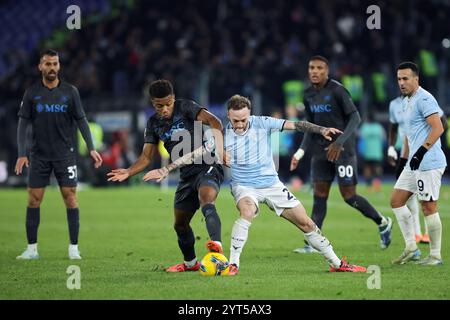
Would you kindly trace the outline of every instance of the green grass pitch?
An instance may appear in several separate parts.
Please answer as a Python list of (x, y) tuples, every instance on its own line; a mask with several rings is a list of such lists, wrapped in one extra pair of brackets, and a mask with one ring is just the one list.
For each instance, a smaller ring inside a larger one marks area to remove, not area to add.
[[(300, 255), (291, 251), (303, 243), (303, 234), (284, 219), (279, 218), (264, 205), (251, 227), (248, 240), (242, 256), (240, 274), (235, 277), (203, 277), (196, 272), (168, 274), (163, 271), (166, 266), (183, 261), (173, 228), (172, 202), (174, 189), (163, 193), (158, 187), (145, 187), (98, 189), (87, 189), (79, 192), (80, 215), (80, 249), (83, 261), (71, 261), (67, 259), (68, 236), (65, 208), (57, 188), (48, 188), (41, 209), (41, 223), (39, 231), (39, 251), (41, 259), (37, 261), (18, 261), (14, 258), (26, 247), (25, 223), (26, 190), (4, 189), (0, 190), (0, 299), (259, 299), (450, 299), (450, 186), (443, 186), (441, 190), (440, 211), (443, 227), (442, 250), (444, 266), (426, 267), (414, 265), (394, 266), (389, 262), (401, 253), (404, 243), (395, 219), (392, 244), (385, 252), (380, 249), (377, 227), (372, 222), (350, 207), (340, 198), (336, 186), (332, 188), (323, 232), (330, 240), (339, 256), (347, 256), (350, 262), (367, 266), (376, 264), (381, 270), (381, 289), (368, 289), (369, 273), (329, 273), (327, 264), (319, 254)], [(216, 205), (222, 221), (222, 234), (225, 252), (228, 257), (231, 227), (238, 215), (227, 185), (223, 186)], [(382, 194), (367, 193), (365, 186), (361, 184), (359, 189), (381, 213), (394, 218), (389, 206), (389, 197), (393, 185), (384, 185)], [(193, 218), (192, 224), (196, 237), (196, 251), (199, 258), (206, 254), (205, 243), (208, 235), (200, 211)], [(79, 266), (81, 273), (81, 290), (68, 290), (67, 285), (67, 268), (72, 265)], [(312, 203), (312, 196), (309, 191), (296, 193), (310, 214)], [(419, 245), (424, 255), (429, 253), (428, 245)]]

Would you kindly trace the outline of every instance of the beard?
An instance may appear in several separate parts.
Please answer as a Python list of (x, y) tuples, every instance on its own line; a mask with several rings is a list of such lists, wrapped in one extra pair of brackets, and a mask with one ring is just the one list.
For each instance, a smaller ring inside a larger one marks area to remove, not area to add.
[(50, 82), (52, 82), (56, 80), (58, 75), (57, 73), (48, 73), (44, 75), (45, 79)]

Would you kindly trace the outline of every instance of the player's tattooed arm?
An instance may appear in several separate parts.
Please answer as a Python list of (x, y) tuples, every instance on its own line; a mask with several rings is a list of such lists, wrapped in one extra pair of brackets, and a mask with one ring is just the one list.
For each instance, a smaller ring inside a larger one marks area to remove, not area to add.
[(339, 130), (334, 128), (330, 128), (319, 126), (307, 121), (297, 121), (299, 122), (286, 121), (283, 127), (284, 130), (296, 130), (301, 132), (310, 133), (321, 134), (324, 138), (328, 140), (332, 140), (332, 135), (343, 133)]
[(208, 152), (208, 149), (203, 146), (187, 154), (174, 161), (168, 165), (159, 169), (155, 169), (148, 172), (144, 175), (143, 180), (146, 181), (156, 180), (156, 182), (160, 182), (168, 176), (170, 172), (178, 168), (194, 163), (195, 160)]

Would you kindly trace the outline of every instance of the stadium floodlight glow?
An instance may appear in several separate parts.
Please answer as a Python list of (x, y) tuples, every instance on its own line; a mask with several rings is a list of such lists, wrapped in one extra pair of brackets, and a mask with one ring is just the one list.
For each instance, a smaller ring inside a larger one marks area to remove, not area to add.
[(445, 37), (442, 41), (442, 45), (444, 48), (449, 49), (450, 47), (450, 39), (446, 38)]

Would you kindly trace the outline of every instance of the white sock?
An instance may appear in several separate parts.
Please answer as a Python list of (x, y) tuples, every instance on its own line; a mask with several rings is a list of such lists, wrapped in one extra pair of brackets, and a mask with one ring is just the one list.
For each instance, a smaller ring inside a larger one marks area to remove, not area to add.
[(197, 262), (197, 260), (195, 257), (193, 260), (189, 261), (184, 261), (184, 264), (189, 268), (194, 267)]
[(304, 236), (307, 241), (311, 246), (322, 254), (328, 262), (330, 264), (334, 267), (339, 268), (341, 264), (341, 261), (334, 252), (331, 243), (321, 233), (320, 229), (316, 226), (316, 230), (308, 233), (305, 233)]
[(231, 236), (230, 259), (230, 264), (235, 264), (239, 267), (241, 253), (246, 242), (248, 237), (248, 231), (252, 223), (242, 218), (238, 218), (235, 222), (233, 226)]
[(415, 234), (417, 235), (421, 235), (421, 230), (419, 214), (419, 207), (417, 197), (414, 193), (408, 200), (406, 203), (406, 205), (409, 209), (412, 215), (414, 224)]
[(441, 245), (442, 227), (441, 220), (438, 212), (435, 213), (428, 216), (425, 216), (425, 220), (428, 226), (428, 228), (430, 239), (430, 255), (439, 259), (441, 259)]
[(428, 230), (428, 226), (425, 218), (424, 220), (424, 234), (428, 234), (429, 233)]
[(406, 247), (405, 249), (409, 251), (413, 251), (417, 249), (417, 244), (416, 246), (415, 238), (413, 218), (407, 206), (406, 205), (398, 208), (392, 208), (393, 211), (396, 217), (404, 239), (405, 241)]
[(78, 250), (78, 244), (74, 245), (73, 244), (69, 244), (69, 250)]
[(28, 244), (27, 250), (33, 251), (37, 251), (37, 243), (33, 243), (35, 244)]

